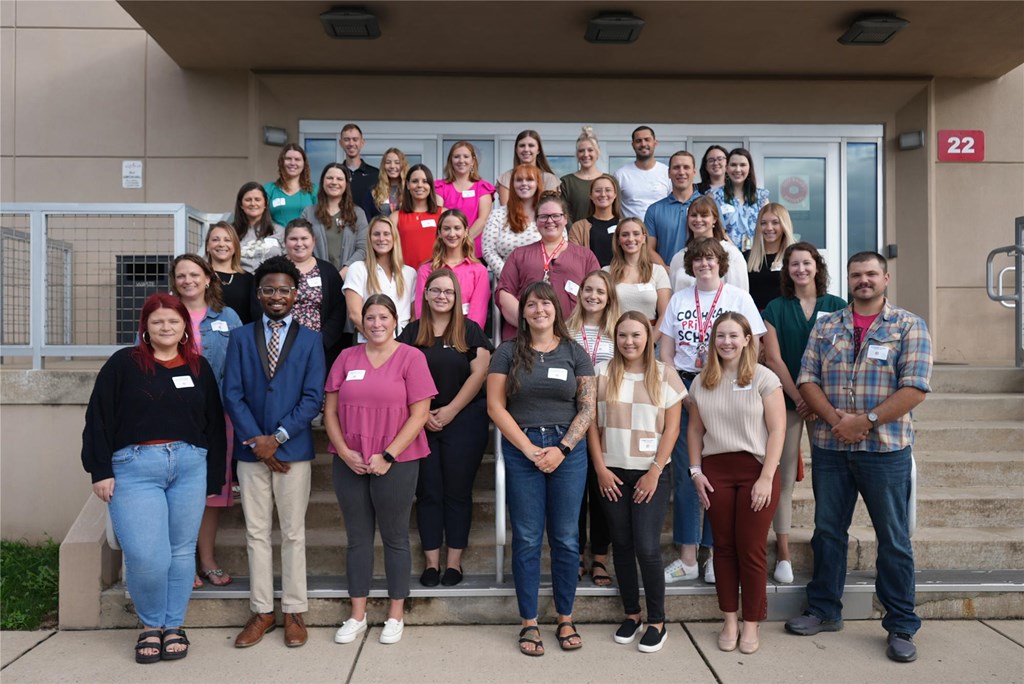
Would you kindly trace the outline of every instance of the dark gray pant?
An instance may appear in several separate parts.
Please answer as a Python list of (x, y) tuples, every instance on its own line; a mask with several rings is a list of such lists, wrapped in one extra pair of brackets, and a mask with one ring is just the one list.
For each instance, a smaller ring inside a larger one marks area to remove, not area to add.
[(379, 528), (384, 548), (385, 571), (387, 579), (388, 594), (391, 599), (404, 599), (409, 595), (411, 564), (409, 532), (411, 511), (419, 469), (419, 461), (395, 462), (385, 476), (357, 475), (338, 457), (333, 459), (333, 483), (346, 528), (348, 541), (346, 570), (350, 597), (361, 598), (368, 596), (373, 573), (375, 526)]

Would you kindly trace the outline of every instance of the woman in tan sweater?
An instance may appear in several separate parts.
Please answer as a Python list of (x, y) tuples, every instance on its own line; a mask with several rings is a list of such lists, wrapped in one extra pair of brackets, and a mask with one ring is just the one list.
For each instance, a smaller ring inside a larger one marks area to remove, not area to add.
[[(726, 311), (716, 321), (712, 330), (713, 352), (708, 355), (708, 364), (692, 384), (688, 440), (691, 479), (710, 519), (715, 542), (714, 566), (719, 606), (724, 615), (724, 626), (719, 638), (719, 648), (727, 652), (738, 647), (743, 654), (753, 654), (759, 647), (758, 623), (767, 617), (766, 584), (767, 568), (766, 537), (777, 506), (781, 482), (775, 475), (780, 461), (786, 426), (785, 407), (780, 379), (769, 369), (758, 364), (749, 322), (742, 314)], [(738, 622), (739, 591), (742, 584), (743, 634)]]

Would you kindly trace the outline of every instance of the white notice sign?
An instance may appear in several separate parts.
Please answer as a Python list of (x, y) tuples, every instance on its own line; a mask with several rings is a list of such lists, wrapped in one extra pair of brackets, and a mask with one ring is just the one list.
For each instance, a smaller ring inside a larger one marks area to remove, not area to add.
[(141, 189), (143, 186), (143, 162), (140, 160), (126, 160), (122, 162), (122, 187), (125, 189)]

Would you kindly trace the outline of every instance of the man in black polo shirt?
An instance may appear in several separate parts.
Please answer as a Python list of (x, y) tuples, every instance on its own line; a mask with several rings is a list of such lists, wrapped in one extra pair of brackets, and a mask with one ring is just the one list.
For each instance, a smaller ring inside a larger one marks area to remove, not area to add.
[(368, 219), (379, 213), (372, 198), (372, 191), (378, 182), (379, 170), (361, 159), (361, 152), (365, 143), (361, 129), (356, 123), (348, 123), (342, 128), (339, 138), (339, 143), (346, 155), (345, 164), (352, 174), (351, 184), (353, 199), (356, 205), (362, 208)]

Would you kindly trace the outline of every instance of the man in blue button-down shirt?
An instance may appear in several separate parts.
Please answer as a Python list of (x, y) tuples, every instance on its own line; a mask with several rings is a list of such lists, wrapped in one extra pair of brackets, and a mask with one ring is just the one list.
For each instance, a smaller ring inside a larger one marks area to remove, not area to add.
[(696, 163), (693, 155), (685, 151), (678, 151), (671, 156), (669, 164), (669, 174), (672, 190), (668, 196), (652, 204), (647, 210), (644, 221), (649, 233), (648, 243), (653, 261), (667, 267), (673, 256), (685, 246), (687, 235), (687, 212), (691, 202), (701, 195), (694, 188), (693, 183), (696, 173)]

